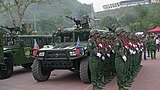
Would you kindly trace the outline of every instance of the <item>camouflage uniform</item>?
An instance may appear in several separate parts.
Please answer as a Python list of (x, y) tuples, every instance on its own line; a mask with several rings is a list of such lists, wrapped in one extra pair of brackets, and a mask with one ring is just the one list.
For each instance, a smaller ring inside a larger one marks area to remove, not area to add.
[(152, 35), (152, 40), (151, 38), (149, 42), (150, 48), (151, 59), (156, 59), (156, 41)]
[[(125, 84), (124, 79), (125, 79), (124, 74), (125, 64), (124, 63), (126, 59), (126, 57), (124, 55), (124, 49), (121, 36), (121, 33), (125, 31), (122, 29), (118, 29), (117, 31), (116, 29), (117, 36), (114, 43), (115, 57), (115, 66), (117, 74), (117, 78), (118, 90), (127, 90), (124, 86), (124, 82)], [(123, 60), (122, 58), (123, 56)]]
[(98, 52), (101, 53), (101, 58), (100, 56), (98, 62), (99, 60), (99, 65), (98, 63), (99, 67), (98, 74), (98, 78), (99, 84), (98, 82), (99, 86), (102, 86), (102, 88), (105, 84), (102, 79), (103, 79), (104, 73), (104, 64), (105, 56), (104, 49), (104, 45), (102, 43), (102, 39), (103, 37), (101, 32), (99, 32), (99, 35), (97, 39), (96, 38), (96, 43), (98, 48)]
[(98, 31), (96, 30), (92, 30), (90, 33), (91, 37), (88, 41), (87, 45), (87, 49), (90, 55), (89, 64), (91, 75), (91, 82), (93, 86), (93, 90), (97, 90), (102, 88), (98, 86), (98, 79), (99, 75), (98, 77), (99, 63), (99, 58), (97, 56), (98, 50), (97, 45), (95, 39), (96, 41), (96, 35), (94, 35), (98, 33)]

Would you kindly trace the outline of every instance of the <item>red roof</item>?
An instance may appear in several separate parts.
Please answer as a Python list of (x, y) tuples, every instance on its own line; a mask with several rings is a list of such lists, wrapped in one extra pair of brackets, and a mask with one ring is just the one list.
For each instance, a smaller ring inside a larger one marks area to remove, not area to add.
[(146, 31), (148, 32), (160, 32), (160, 26), (157, 27), (151, 30)]

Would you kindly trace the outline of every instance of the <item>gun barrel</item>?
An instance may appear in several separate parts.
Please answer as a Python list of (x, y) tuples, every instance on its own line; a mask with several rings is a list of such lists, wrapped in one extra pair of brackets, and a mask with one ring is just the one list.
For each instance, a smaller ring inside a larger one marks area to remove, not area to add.
[(65, 16), (68, 18), (72, 20), (73, 20), (73, 18), (68, 16)]

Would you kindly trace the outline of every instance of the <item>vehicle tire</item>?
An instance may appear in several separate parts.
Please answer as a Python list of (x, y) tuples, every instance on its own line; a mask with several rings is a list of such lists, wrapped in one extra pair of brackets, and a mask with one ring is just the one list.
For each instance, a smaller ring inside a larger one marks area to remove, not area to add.
[(0, 73), (0, 78), (3, 79), (5, 79), (11, 77), (11, 76), (13, 73), (13, 64), (11, 60), (12, 59), (10, 59), (6, 57), (4, 59), (4, 63), (6, 66), (6, 70), (4, 71), (2, 71), (1, 75)]
[(90, 76), (91, 78), (90, 74), (89, 65), (89, 57), (84, 58), (83, 60), (81, 60), (80, 67), (80, 71), (79, 71), (80, 73), (80, 77), (81, 81), (82, 81), (87, 84), (90, 84), (91, 82)]
[(28, 63), (26, 64), (22, 64), (20, 65), (24, 68), (31, 68), (32, 64), (33, 63)]
[(44, 66), (43, 68), (42, 65), (42, 64), (39, 60), (35, 59), (32, 66), (32, 74), (35, 80), (39, 81), (37, 82), (42, 82), (48, 80), (50, 76), (51, 71), (47, 69), (45, 70)]

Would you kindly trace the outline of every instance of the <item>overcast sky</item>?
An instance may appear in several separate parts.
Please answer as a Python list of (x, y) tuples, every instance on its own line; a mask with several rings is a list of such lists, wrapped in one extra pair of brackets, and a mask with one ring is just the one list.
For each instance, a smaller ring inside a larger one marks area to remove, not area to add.
[(103, 9), (103, 7), (102, 6), (106, 4), (109, 4), (117, 2), (123, 1), (125, 0), (77, 0), (80, 1), (82, 3), (90, 4), (93, 3), (94, 9), (97, 13), (97, 11), (102, 11)]

